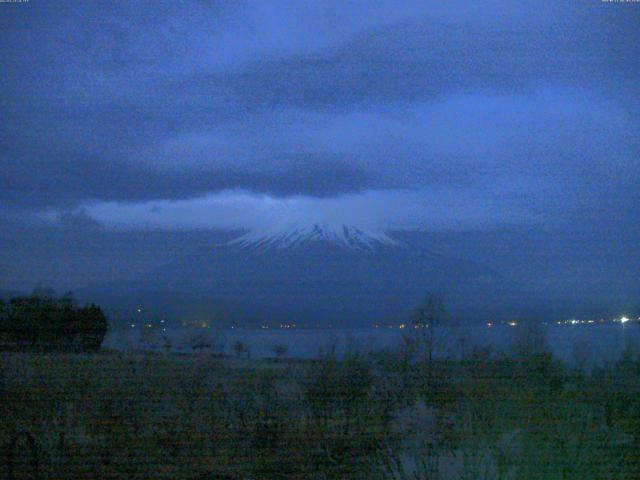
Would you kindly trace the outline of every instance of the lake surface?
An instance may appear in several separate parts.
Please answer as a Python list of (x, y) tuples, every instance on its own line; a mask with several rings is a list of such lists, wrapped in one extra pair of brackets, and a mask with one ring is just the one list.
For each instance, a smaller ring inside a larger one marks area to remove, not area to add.
[[(412, 334), (409, 330), (382, 328), (360, 328), (356, 329), (275, 329), (253, 330), (246, 329), (212, 330), (203, 329), (199, 331), (172, 330), (143, 339), (133, 332), (113, 332), (105, 340), (105, 347), (116, 349), (142, 348), (163, 351), (190, 352), (193, 345), (204, 340), (231, 354), (234, 342), (240, 341), (248, 345), (252, 358), (266, 358), (274, 356), (274, 346), (287, 345), (287, 357), (304, 359), (317, 358), (320, 352), (335, 347), (336, 353), (341, 354), (348, 348), (375, 350), (397, 346), (402, 342), (403, 335)], [(542, 327), (551, 351), (561, 359), (571, 362), (581, 358), (594, 364), (617, 359), (628, 345), (640, 350), (640, 323), (635, 321), (622, 324), (613, 322), (576, 325), (547, 325)], [(442, 353), (451, 356), (459, 356), (463, 350), (467, 351), (475, 346), (492, 346), (499, 350), (507, 351), (512, 347), (520, 326), (497, 325), (492, 327), (482, 326), (459, 327), (445, 331), (442, 336)]]

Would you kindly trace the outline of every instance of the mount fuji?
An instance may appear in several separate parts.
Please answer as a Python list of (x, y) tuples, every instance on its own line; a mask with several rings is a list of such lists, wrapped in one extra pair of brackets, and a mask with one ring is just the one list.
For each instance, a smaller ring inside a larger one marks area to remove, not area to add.
[(307, 226), (294, 226), (287, 228), (275, 228), (265, 231), (251, 231), (231, 241), (229, 245), (236, 245), (246, 248), (252, 248), (262, 250), (307, 247), (313, 244), (323, 243), (336, 245), (348, 249), (367, 251), (373, 251), (380, 247), (387, 246), (396, 246), (401, 245), (385, 233), (378, 231), (367, 231), (351, 225), (342, 225), (335, 227), (315, 223)]
[[(205, 298), (207, 307), (198, 316), (208, 315), (212, 323), (277, 324), (285, 321), (314, 326), (346, 326), (401, 323), (407, 321), (410, 314), (428, 291), (442, 294), (450, 314), (461, 320), (479, 321), (506, 315), (508, 303), (517, 296), (514, 284), (485, 265), (432, 252), (427, 245), (399, 232), (393, 234), (346, 225), (332, 227), (320, 224), (246, 232), (233, 239), (183, 254), (177, 254), (172, 262), (139, 276), (132, 284), (118, 286), (121, 292), (132, 295), (143, 285), (146, 292), (158, 292), (155, 297), (147, 295), (150, 303), (162, 304), (170, 296), (173, 302), (192, 303)], [(183, 305), (171, 311), (187, 312), (187, 306)]]

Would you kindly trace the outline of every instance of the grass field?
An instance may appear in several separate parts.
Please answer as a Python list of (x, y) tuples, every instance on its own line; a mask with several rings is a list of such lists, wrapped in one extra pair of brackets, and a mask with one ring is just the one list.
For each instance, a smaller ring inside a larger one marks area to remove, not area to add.
[(0, 443), (4, 468), (13, 470), (14, 478), (32, 478), (36, 467), (42, 479), (228, 478), (247, 479), (307, 478), (451, 479), (640, 479), (640, 359), (631, 354), (611, 365), (588, 372), (567, 367), (544, 353), (516, 357), (476, 351), (459, 361), (422, 362), (399, 350), (364, 355), (353, 352), (340, 361), (329, 355), (319, 361), (273, 361), (215, 357), (211, 355), (162, 355), (138, 353), (55, 354), (0, 353)]

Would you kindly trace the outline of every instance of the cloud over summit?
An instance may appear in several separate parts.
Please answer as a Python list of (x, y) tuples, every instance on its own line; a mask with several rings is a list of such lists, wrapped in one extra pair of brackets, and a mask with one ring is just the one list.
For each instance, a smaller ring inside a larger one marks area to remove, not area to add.
[[(397, 191), (412, 192), (396, 202), (429, 201), (443, 191), (455, 192), (456, 198), (474, 198), (473, 210), (487, 209), (486, 218), (496, 218), (491, 204), (508, 202), (512, 209), (501, 209), (507, 222), (516, 211), (571, 227), (602, 208), (602, 221), (610, 221), (610, 210), (621, 212), (621, 219), (637, 211), (631, 179), (640, 175), (636, 132), (640, 122), (636, 76), (640, 70), (638, 10), (602, 4), (540, 2), (254, 2), (191, 2), (160, 5), (148, 2), (120, 4), (94, 2), (78, 5), (45, 3), (2, 8), (0, 43), (4, 118), (0, 156), (0, 203), (19, 212), (63, 211), (107, 205), (198, 204), (198, 199), (225, 196), (228, 191), (243, 191), (254, 200), (306, 198), (311, 205), (332, 204), (350, 198), (392, 195)], [(459, 212), (450, 208), (451, 222), (463, 221)], [(360, 209), (363, 220), (380, 210), (372, 204), (370, 213)], [(562, 209), (562, 205), (581, 205), (579, 211)], [(430, 218), (415, 218), (414, 224), (430, 223)], [(161, 222), (170, 229), (170, 215)]]

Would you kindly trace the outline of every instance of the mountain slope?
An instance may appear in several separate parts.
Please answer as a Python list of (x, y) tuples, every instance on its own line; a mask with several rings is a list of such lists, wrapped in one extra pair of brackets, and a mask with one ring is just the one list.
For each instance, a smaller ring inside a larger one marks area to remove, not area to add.
[(499, 300), (514, 296), (511, 284), (488, 268), (471, 262), (434, 254), (423, 248), (409, 247), (384, 235), (367, 233), (351, 227), (328, 231), (317, 225), (311, 228), (267, 235), (253, 233), (224, 244), (198, 250), (144, 276), (137, 283), (148, 289), (181, 291), (203, 296), (209, 296), (252, 306), (256, 321), (277, 323), (284, 320), (311, 323), (343, 325), (404, 321), (423, 296), (430, 291), (441, 293), (453, 314), (462, 319), (481, 320), (501, 313)]

